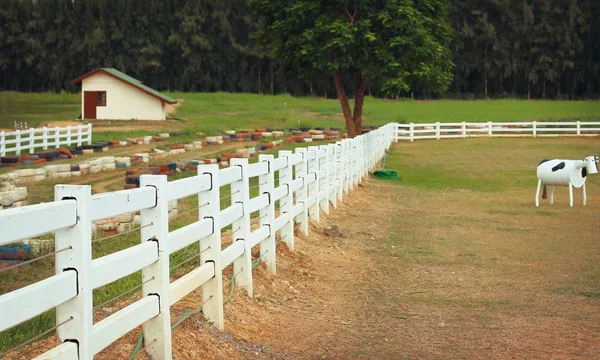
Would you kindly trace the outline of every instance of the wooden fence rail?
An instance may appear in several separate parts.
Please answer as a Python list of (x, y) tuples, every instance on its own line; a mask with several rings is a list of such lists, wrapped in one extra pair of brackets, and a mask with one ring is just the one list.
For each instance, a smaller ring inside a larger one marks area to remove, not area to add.
[(35, 152), (35, 149), (41, 149), (46, 150), (49, 148), (57, 148), (64, 146), (91, 144), (92, 140), (92, 124), (50, 128), (46, 127), (40, 128), (32, 128), (25, 130), (17, 130), (13, 132), (0, 132), (0, 156), (5, 156), (8, 154), (13, 154), (20, 155), (22, 151), (27, 151), (31, 154)]
[[(294, 249), (294, 225), (299, 224), (301, 231), (308, 235), (308, 218), (318, 221), (321, 211), (326, 213), (340, 204), (346, 194), (353, 189), (384, 155), (385, 151), (395, 139), (397, 124), (389, 124), (352, 139), (347, 139), (330, 144), (279, 152), (278, 157), (262, 154), (257, 163), (249, 164), (247, 159), (232, 159), (230, 168), (219, 169), (217, 165), (200, 165), (196, 176), (170, 182), (161, 175), (142, 175), (141, 188), (93, 195), (89, 185), (56, 185), (54, 202), (0, 211), (0, 246), (54, 231), (56, 248), (56, 274), (50, 278), (0, 296), (0, 332), (9, 329), (48, 310), (56, 308), (56, 326), (61, 345), (41, 355), (36, 359), (90, 359), (123, 335), (141, 325), (143, 329), (146, 351), (155, 359), (172, 359), (170, 306), (201, 287), (204, 316), (221, 330), (224, 325), (223, 302), (223, 269), (232, 265), (236, 285), (252, 297), (252, 248), (259, 246), (260, 260), (266, 264), (267, 270), (274, 273), (277, 268), (276, 237)], [(141, 215), (140, 243), (132, 247), (92, 260), (92, 221), (138, 211)], [(141, 270), (143, 297), (97, 323), (93, 322), (93, 290)], [(199, 212), (197, 221), (173, 231), (169, 230), (168, 201), (197, 195)], [(193, 244), (197, 245), (201, 265), (172, 283), (169, 276), (169, 255)], [(233, 243), (222, 250), (222, 230), (230, 225)], [(231, 206), (221, 210), (221, 190), (228, 184)], [(258, 196), (250, 197), (250, 180), (253, 176), (258, 178)], [(250, 214), (259, 212), (259, 226), (253, 230)], [(278, 200), (279, 210), (274, 209)]]
[(600, 135), (600, 122), (584, 122), (580, 121), (572, 122), (534, 122), (498, 122), (470, 123), (466, 122), (456, 123), (440, 123), (440, 122), (424, 124), (397, 124), (396, 135), (396, 140), (407, 140), (411, 141), (425, 139), (463, 138), (472, 137), (513, 137), (518, 136), (543, 137), (566, 136), (593, 136)]

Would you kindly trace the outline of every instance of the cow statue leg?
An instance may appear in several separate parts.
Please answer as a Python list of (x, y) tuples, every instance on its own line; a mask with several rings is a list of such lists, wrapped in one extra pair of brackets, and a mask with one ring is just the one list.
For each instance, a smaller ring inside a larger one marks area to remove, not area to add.
[(552, 205), (554, 202), (554, 196), (555, 186), (552, 186), (550, 193), (550, 204)]
[(571, 182), (569, 182), (569, 201), (570, 207), (573, 207), (573, 186)]
[(586, 186), (584, 181), (582, 188), (583, 200), (583, 206), (586, 206), (587, 201)]
[(535, 203), (536, 201), (536, 207), (539, 207), (539, 199), (541, 187), (541, 179), (538, 179), (538, 183), (537, 187), (536, 196)]

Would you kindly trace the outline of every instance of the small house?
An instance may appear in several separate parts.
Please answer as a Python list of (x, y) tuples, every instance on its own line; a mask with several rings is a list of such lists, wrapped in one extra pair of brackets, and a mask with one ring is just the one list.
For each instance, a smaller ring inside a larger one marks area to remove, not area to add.
[(81, 108), (82, 118), (88, 120), (100, 119), (113, 120), (166, 120), (165, 104), (175, 104), (175, 100), (145, 85), (140, 81), (125, 74), (113, 68), (99, 68), (71, 81), (72, 86), (81, 82), (82, 103)]

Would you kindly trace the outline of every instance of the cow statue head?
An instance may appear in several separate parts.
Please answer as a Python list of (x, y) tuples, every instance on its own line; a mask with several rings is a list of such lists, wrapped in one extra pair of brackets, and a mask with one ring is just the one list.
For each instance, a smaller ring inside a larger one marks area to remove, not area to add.
[(598, 173), (598, 157), (592, 156), (590, 156), (585, 158), (586, 165), (586, 169), (588, 174), (594, 174)]

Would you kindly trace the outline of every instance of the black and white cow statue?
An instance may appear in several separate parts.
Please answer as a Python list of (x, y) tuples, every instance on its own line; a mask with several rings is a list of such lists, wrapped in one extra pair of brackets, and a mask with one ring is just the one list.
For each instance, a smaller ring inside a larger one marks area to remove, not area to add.
[(582, 160), (562, 160), (558, 159), (550, 160), (544, 160), (538, 165), (537, 172), (538, 182), (536, 196), (536, 206), (539, 206), (539, 198), (541, 186), (544, 185), (542, 198), (546, 200), (546, 185), (551, 186), (550, 193), (550, 204), (553, 204), (554, 190), (556, 186), (569, 186), (569, 191), (570, 207), (573, 207), (573, 187), (578, 188), (582, 187), (583, 197), (583, 204), (585, 207), (587, 200), (586, 189), (585, 184), (587, 175), (598, 173), (598, 158), (594, 156), (590, 156)]

